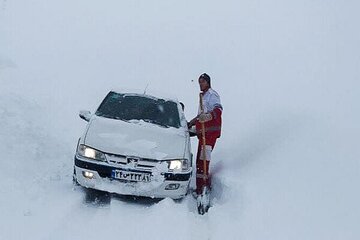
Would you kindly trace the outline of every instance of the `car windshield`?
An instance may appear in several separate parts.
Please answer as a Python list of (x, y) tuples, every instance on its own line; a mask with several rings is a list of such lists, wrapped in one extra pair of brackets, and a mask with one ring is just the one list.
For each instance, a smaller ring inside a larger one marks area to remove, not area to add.
[(165, 127), (171, 127), (180, 128), (180, 119), (178, 110), (177, 103), (161, 99), (153, 98), (144, 95), (126, 94), (121, 94), (114, 92), (110, 92), (103, 101), (97, 110), (95, 114), (98, 116), (115, 119), (126, 121), (133, 120), (141, 120), (155, 124)]

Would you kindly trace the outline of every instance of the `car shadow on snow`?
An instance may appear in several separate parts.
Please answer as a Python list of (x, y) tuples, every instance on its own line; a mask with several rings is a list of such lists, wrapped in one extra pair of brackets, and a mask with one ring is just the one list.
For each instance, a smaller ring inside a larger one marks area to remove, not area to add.
[(84, 197), (83, 202), (88, 205), (98, 207), (106, 207), (110, 205), (112, 200), (120, 201), (125, 203), (149, 207), (160, 202), (160, 201), (164, 199), (145, 197), (133, 196), (121, 195), (97, 190), (88, 188), (82, 188), (83, 194), (84, 192)]
[(103, 207), (111, 204), (111, 194), (106, 192), (95, 190), (94, 189), (82, 188), (82, 189), (84, 193), (84, 200), (83, 198), (84, 203), (90, 205), (99, 207)]
[(112, 199), (130, 204), (134, 204), (144, 206), (150, 207), (151, 206), (158, 203), (164, 199), (160, 198), (155, 198), (145, 197), (135, 196), (121, 195), (113, 193), (112, 195), (111, 193)]

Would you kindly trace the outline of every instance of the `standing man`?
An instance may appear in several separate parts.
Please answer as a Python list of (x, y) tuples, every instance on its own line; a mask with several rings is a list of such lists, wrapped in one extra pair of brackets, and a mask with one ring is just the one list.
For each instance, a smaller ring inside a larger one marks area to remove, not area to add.
[[(200, 88), (203, 101), (203, 106), (199, 105), (199, 114), (187, 124), (189, 128), (196, 126), (196, 131), (199, 141), (196, 162), (197, 169), (196, 178), (196, 191), (197, 195), (201, 195), (205, 186), (210, 190), (211, 185), (211, 181), (209, 173), (209, 166), (211, 158), (211, 153), (214, 148), (217, 138), (219, 138), (221, 134), (222, 112), (223, 109), (220, 101), (220, 97), (218, 93), (211, 88), (211, 80), (209, 74), (203, 73), (198, 80)], [(205, 152), (203, 149), (203, 145), (202, 124), (204, 124), (205, 134)], [(206, 161), (206, 164), (203, 162)]]

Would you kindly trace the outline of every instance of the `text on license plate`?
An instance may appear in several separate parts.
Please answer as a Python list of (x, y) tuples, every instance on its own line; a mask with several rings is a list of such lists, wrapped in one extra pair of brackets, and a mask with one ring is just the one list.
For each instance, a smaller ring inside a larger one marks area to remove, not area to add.
[(132, 181), (146, 182), (150, 182), (151, 180), (151, 174), (149, 173), (134, 172), (119, 170), (112, 170), (112, 177), (116, 179)]

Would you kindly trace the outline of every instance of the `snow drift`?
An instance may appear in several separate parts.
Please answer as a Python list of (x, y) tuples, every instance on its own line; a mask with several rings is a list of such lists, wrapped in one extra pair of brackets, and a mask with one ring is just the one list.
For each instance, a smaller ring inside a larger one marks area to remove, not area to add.
[[(0, 239), (97, 239), (101, 238), (156, 239), (359, 239), (358, 220), (360, 216), (358, 183), (360, 179), (360, 151), (358, 146), (360, 114), (358, 106), (360, 85), (358, 16), (359, 2), (282, 1), (227, 1), (220, 3), (213, 1), (186, 2), (166, 1), (110, 1), (105, 3), (84, 1), (0, 1), (0, 149), (2, 157), (0, 163)], [(194, 201), (190, 195), (180, 202), (165, 199), (161, 201), (139, 200), (117, 196), (103, 199), (73, 187), (71, 180), (74, 154), (77, 140), (86, 124), (77, 116), (80, 109), (94, 110), (105, 93), (114, 87), (139, 88), (168, 91), (184, 103), (188, 120), (196, 114), (198, 98), (197, 76), (206, 71), (212, 78), (212, 86), (221, 96), (224, 109), (224, 128), (214, 153), (212, 167), (214, 178), (213, 207), (205, 217), (197, 215)]]

